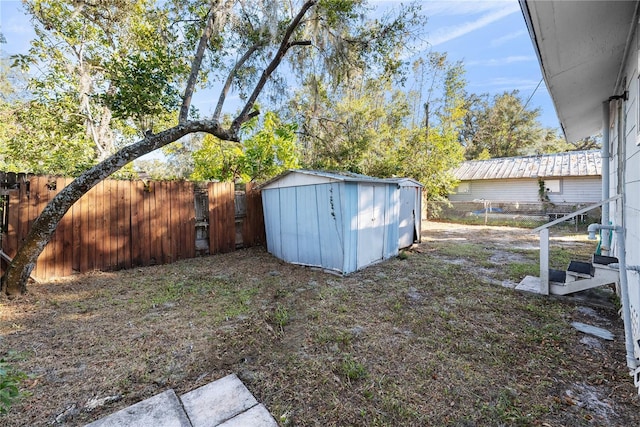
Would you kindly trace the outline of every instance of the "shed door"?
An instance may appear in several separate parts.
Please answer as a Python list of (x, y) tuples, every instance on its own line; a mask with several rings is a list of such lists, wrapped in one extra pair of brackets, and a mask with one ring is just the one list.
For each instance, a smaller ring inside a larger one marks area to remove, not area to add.
[(358, 189), (358, 213), (357, 266), (358, 269), (377, 261), (383, 259), (384, 242), (385, 210), (385, 186), (368, 184), (359, 184)]
[(414, 241), (416, 221), (415, 214), (415, 188), (411, 187), (403, 187), (400, 191), (400, 202), (399, 247), (404, 248), (412, 245)]

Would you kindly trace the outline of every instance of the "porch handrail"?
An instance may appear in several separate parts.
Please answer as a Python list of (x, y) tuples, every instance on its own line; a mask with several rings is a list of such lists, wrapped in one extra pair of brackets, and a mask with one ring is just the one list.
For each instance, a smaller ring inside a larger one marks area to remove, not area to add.
[(539, 233), (540, 251), (540, 293), (544, 295), (549, 295), (549, 228), (555, 225), (568, 220), (585, 213), (604, 204), (621, 198), (621, 195), (617, 195), (601, 201), (596, 204), (589, 206), (557, 219), (536, 228), (531, 231), (533, 233)]
[(574, 212), (565, 216), (556, 219), (550, 222), (536, 228), (531, 231), (531, 233), (537, 233), (544, 229), (549, 228), (557, 224), (564, 222), (577, 216), (585, 213), (595, 208), (600, 207), (604, 204), (609, 202), (614, 201), (622, 197), (621, 195), (617, 195), (607, 199)]

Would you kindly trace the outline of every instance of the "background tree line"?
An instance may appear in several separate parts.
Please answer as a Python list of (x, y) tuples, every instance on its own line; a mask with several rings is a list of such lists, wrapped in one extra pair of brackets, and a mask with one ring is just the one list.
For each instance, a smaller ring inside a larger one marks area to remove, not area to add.
[[(22, 5), (31, 18), (36, 35), (28, 52), (2, 59), (0, 111), (0, 170), (69, 175), (78, 177), (49, 203), (3, 278), (3, 289), (10, 294), (21, 292), (41, 250), (70, 206), (99, 181), (115, 173), (130, 177), (140, 168), (157, 178), (183, 179), (264, 180), (292, 167), (344, 170), (378, 176), (410, 176), (424, 183), (430, 198), (444, 197), (455, 183), (448, 171), (465, 158), (480, 158), (566, 150), (555, 130), (542, 128), (537, 119), (540, 111), (527, 109), (516, 91), (493, 97), (466, 93), (463, 64), (449, 62), (445, 54), (433, 52), (418, 58), (407, 47), (426, 27), (417, 5), (403, 6), (377, 17), (365, 0), (314, 0), (283, 2), (275, 0), (24, 0)], [(200, 93), (215, 107), (212, 113), (201, 113), (193, 101)], [(163, 161), (131, 163), (147, 153), (163, 149)]]
[[(377, 40), (378, 67), (367, 66), (361, 59), (329, 62), (328, 58), (346, 55), (345, 46), (323, 39), (325, 55), (296, 53), (261, 102), (270, 113), (243, 125), (239, 142), (224, 141), (210, 134), (195, 134), (165, 147), (162, 158), (129, 164), (120, 175), (133, 176), (136, 168), (160, 179), (231, 180), (239, 181), (264, 180), (292, 167), (344, 170), (383, 177), (405, 175), (421, 180), (435, 197), (446, 193), (451, 183), (445, 172), (464, 159), (480, 159), (555, 152), (595, 147), (597, 141), (589, 140), (578, 146), (567, 145), (555, 129), (544, 128), (538, 121), (540, 110), (527, 108), (517, 90), (493, 96), (466, 92), (463, 63), (450, 63), (445, 54), (431, 52), (425, 57), (403, 62), (407, 41), (421, 35), (416, 29), (421, 21), (414, 7), (399, 10), (396, 16), (372, 20), (360, 36), (375, 39), (374, 28), (396, 31), (396, 36)], [(195, 44), (206, 3), (194, 1), (181, 8), (177, 2), (123, 1), (107, 0), (95, 3), (33, 0), (25, 2), (26, 11), (33, 17), (36, 36), (28, 53), (2, 59), (0, 114), (5, 125), (0, 133), (0, 170), (75, 175), (146, 133), (175, 122), (181, 95), (177, 87), (189, 70), (187, 43), (179, 43), (180, 36)], [(262, 22), (261, 28), (256, 25), (266, 7), (237, 2), (250, 18), (232, 24), (252, 29), (246, 37), (235, 35), (235, 41), (256, 50), (272, 23)], [(211, 75), (199, 83), (202, 89), (210, 88), (232, 65), (223, 63), (233, 52), (215, 50), (211, 40), (206, 65)], [(253, 77), (247, 72), (236, 74), (224, 85), (244, 99)], [(353, 1), (351, 12), (365, 5)]]

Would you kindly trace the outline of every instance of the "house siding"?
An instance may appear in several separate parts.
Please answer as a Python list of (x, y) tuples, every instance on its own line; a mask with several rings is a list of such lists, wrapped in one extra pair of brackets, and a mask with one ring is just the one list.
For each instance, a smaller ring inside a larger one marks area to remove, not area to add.
[[(630, 314), (623, 300), (626, 344), (633, 346), (633, 355), (627, 353), (628, 359), (635, 358), (635, 363), (627, 359), (629, 367), (633, 368), (634, 384), (640, 388), (640, 277), (638, 270), (640, 266), (640, 93), (638, 68), (639, 64), (640, 36), (638, 32), (638, 2), (617, 2), (615, 7), (604, 2), (590, 2), (590, 9), (577, 2), (549, 2), (521, 0), (522, 9), (548, 86), (565, 132), (570, 141), (595, 133), (601, 118), (602, 107), (609, 108), (610, 118), (606, 125), (610, 135), (609, 155), (601, 160), (607, 163), (609, 172), (602, 177), (610, 184), (605, 188), (610, 196), (618, 196), (616, 200), (605, 205), (611, 211), (606, 221), (623, 230), (624, 249), (619, 238), (620, 233), (615, 233), (610, 252), (604, 254), (625, 258), (627, 268), (620, 270), (621, 288), (628, 290)], [(606, 19), (601, 19), (596, 31), (589, 24), (601, 16), (606, 7), (611, 10)], [(555, 29), (565, 27), (569, 31), (555, 32), (556, 37), (548, 37)], [(572, 12), (580, 10), (580, 16), (573, 20)], [(570, 19), (573, 28), (566, 27)]]
[[(628, 90), (629, 98), (624, 104), (624, 111), (620, 117), (617, 103), (613, 101), (611, 112), (613, 125), (610, 131), (611, 140), (610, 147), (611, 154), (610, 161), (610, 195), (624, 194), (624, 198), (611, 203), (610, 208), (611, 212), (610, 217), (614, 223), (625, 227), (625, 243), (626, 265), (631, 266), (640, 266), (640, 149), (638, 145), (640, 138), (638, 123), (639, 110), (638, 63), (638, 51), (640, 43), (636, 24), (635, 33), (635, 41), (623, 70), (624, 81), (628, 82), (627, 86), (618, 90)], [(640, 276), (638, 272), (629, 270), (627, 276), (634, 348), (635, 357), (640, 359), (640, 348), (638, 344), (640, 337)], [(619, 256), (615, 241), (612, 250), (614, 255)], [(636, 375), (636, 386), (640, 386), (640, 378)], [(624, 137), (620, 138), (621, 132)]]
[(499, 202), (539, 202), (538, 191), (538, 182), (534, 179), (505, 179), (503, 180), (497, 179), (495, 180), (478, 180), (468, 181), (470, 185), (469, 192), (465, 193), (451, 194), (448, 199), (453, 202), (462, 201), (487, 200)]
[[(534, 203), (539, 202), (539, 184), (537, 179), (505, 179), (503, 180), (485, 180), (461, 181), (470, 183), (470, 191), (466, 193), (451, 194), (448, 199), (453, 202), (467, 202), (484, 199), (494, 202), (505, 202)], [(561, 180), (561, 193), (548, 193), (549, 201), (553, 203), (595, 203), (600, 200), (601, 192), (601, 177), (565, 177), (563, 178), (550, 178)]]
[(549, 194), (549, 198), (552, 203), (596, 203), (601, 200), (602, 188), (602, 181), (600, 177), (577, 177), (573, 178), (561, 178), (561, 192), (557, 194), (553, 193)]

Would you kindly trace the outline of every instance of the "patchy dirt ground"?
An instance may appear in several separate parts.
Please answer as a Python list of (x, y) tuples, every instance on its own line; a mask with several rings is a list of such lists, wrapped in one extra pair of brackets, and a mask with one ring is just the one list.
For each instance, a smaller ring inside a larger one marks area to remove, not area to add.
[[(424, 242), (398, 257), (343, 278), (279, 261), (260, 248), (128, 271), (88, 274), (31, 287), (28, 296), (12, 301), (0, 298), (0, 356), (31, 376), (23, 385), (29, 394), (0, 419), (2, 426), (82, 425), (172, 387), (181, 394), (231, 373), (236, 373), (282, 425), (339, 425), (474, 426), (478, 425), (615, 426), (640, 425), (640, 400), (625, 367), (623, 329), (612, 303), (594, 305), (572, 298), (554, 299), (516, 292), (509, 287), (537, 269), (537, 238), (524, 229), (425, 223)], [(561, 267), (569, 258), (585, 259), (594, 247), (583, 235), (560, 234), (552, 237), (551, 261)], [(570, 324), (574, 320), (605, 328), (616, 336), (613, 342), (578, 333)]]

